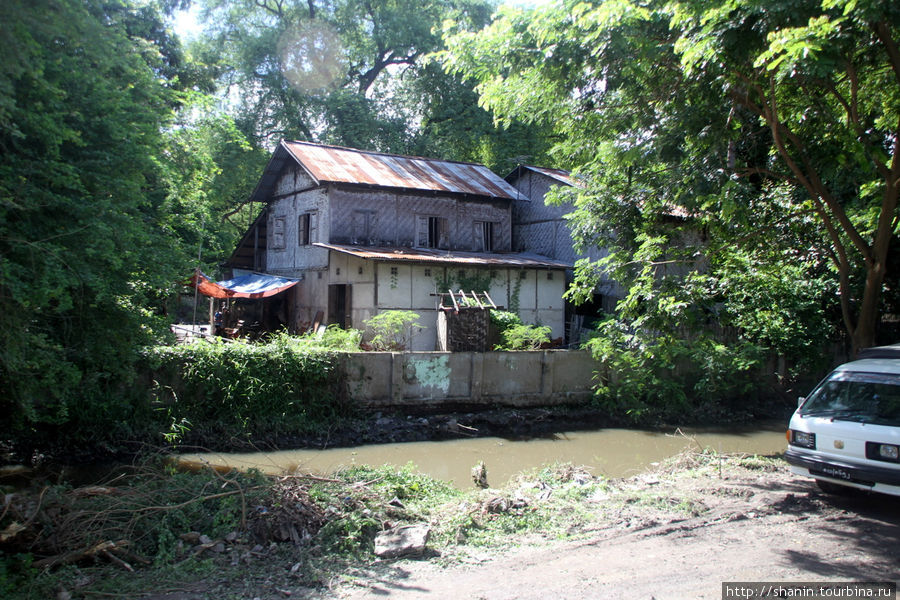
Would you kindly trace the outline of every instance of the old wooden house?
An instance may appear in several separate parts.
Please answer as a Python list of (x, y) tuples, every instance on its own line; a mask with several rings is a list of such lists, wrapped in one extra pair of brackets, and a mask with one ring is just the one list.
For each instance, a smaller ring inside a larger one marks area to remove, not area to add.
[[(513, 228), (513, 250), (535, 253), (572, 265), (584, 257), (595, 261), (607, 255), (607, 249), (594, 246), (581, 251), (575, 247), (566, 215), (575, 209), (571, 203), (548, 204), (545, 197), (554, 186), (576, 186), (581, 184), (567, 171), (532, 166), (520, 165), (504, 179), (518, 191), (512, 212)], [(594, 292), (593, 300), (582, 305), (566, 307), (566, 338), (570, 343), (579, 338), (581, 328), (591, 328), (594, 321), (605, 313), (614, 313), (618, 301), (625, 295), (618, 282), (604, 274)], [(670, 207), (661, 217), (668, 229), (672, 247), (702, 247), (704, 236), (693, 224), (689, 213), (680, 207)], [(683, 277), (694, 270), (704, 270), (704, 259), (699, 255), (694, 260), (663, 262), (655, 269), (658, 277)], [(571, 280), (572, 269), (566, 271), (567, 282)]]
[(291, 330), (302, 331), (319, 318), (326, 323), (361, 328), (367, 319), (384, 310), (401, 309), (416, 311), (426, 329), (413, 338), (413, 350), (434, 350), (437, 342), (438, 294), (450, 290), (487, 291), (496, 304), (517, 311), (525, 322), (550, 326), (553, 338), (563, 336), (565, 271), (572, 263), (534, 253), (513, 251), (513, 206), (520, 192), (482, 165), (394, 155), (285, 140), (276, 148), (251, 198), (265, 206), (226, 264), (237, 273), (253, 271), (300, 279), (299, 283), (269, 302), (278, 303), (270, 312)]
[[(513, 248), (518, 251), (535, 253), (572, 265), (579, 259), (586, 258), (596, 260), (606, 255), (605, 249), (593, 247), (581, 252), (575, 248), (570, 228), (564, 216), (573, 210), (572, 204), (547, 204), (546, 197), (553, 186), (574, 186), (579, 184), (568, 171), (525, 165), (521, 165), (504, 178), (517, 190), (516, 200), (513, 204)], [(613, 313), (617, 301), (623, 294), (616, 282), (605, 276), (595, 291), (594, 301), (585, 307), (570, 307), (566, 318), (571, 322), (578, 315), (590, 315), (600, 311)], [(567, 270), (567, 280), (571, 281), (572, 271)]]

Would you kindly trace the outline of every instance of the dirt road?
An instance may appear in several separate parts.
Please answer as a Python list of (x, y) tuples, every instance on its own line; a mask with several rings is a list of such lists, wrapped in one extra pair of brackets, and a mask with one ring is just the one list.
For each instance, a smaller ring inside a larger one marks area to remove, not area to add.
[[(811, 481), (796, 478), (780, 463), (765, 469), (728, 468), (723, 472), (683, 472), (671, 477), (643, 476), (624, 483), (624, 490), (633, 487), (637, 493), (651, 487), (657, 497), (670, 499), (656, 507), (639, 507), (618, 512), (581, 541), (521, 546), (499, 556), (444, 568), (434, 561), (402, 561), (386, 563), (341, 591), (340, 596), (355, 600), (389, 599), (393, 600), (461, 598), (488, 600), (521, 599), (667, 599), (722, 598), (722, 582), (851, 581), (897, 581), (900, 577), (900, 499), (870, 495), (843, 497), (823, 495)], [(676, 509), (687, 504), (695, 507), (692, 515)]]

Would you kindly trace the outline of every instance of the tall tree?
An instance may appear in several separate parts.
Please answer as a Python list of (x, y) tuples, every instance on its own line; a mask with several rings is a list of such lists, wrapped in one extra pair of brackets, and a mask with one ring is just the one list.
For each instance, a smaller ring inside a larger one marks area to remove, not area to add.
[[(502, 147), (504, 136), (486, 111), (478, 107), (472, 86), (428, 63), (428, 54), (443, 47), (439, 29), (444, 19), (480, 27), (487, 23), (494, 8), (492, 0), (334, 0), (309, 0), (249, 1), (203, 0), (206, 33), (194, 51), (220, 69), (220, 82), (230, 112), (244, 129), (255, 134), (255, 144), (265, 147), (284, 137), (406, 154), (435, 154), (451, 159), (496, 161), (498, 169)], [(529, 141), (529, 147), (516, 153), (541, 154), (544, 146), (521, 126), (514, 131), (520, 141)]]
[(139, 345), (153, 338), (156, 323), (152, 310), (159, 295), (182, 269), (179, 241), (163, 228), (160, 209), (168, 193), (160, 177), (161, 132), (179, 101), (176, 93), (182, 57), (153, 4), (134, 5), (126, 0), (10, 0), (0, 5), (0, 39), (5, 49), (0, 72), (0, 401), (5, 427), (74, 422), (99, 424), (99, 419), (126, 419), (128, 408), (122, 397)]
[[(583, 243), (605, 243), (621, 250), (600, 267), (616, 269), (618, 275), (646, 273), (672, 258), (665, 231), (656, 236), (627, 225), (684, 211), (720, 235), (718, 244), (704, 245), (704, 269), (708, 272), (711, 248), (753, 248), (750, 243), (766, 235), (785, 260), (798, 261), (820, 273), (822, 256), (829, 260), (839, 286), (842, 321), (856, 349), (874, 344), (887, 257), (898, 224), (897, 203), (900, 172), (900, 8), (890, 3), (831, 0), (777, 1), (763, 0), (656, 2), (567, 2), (530, 13), (507, 11), (484, 32), (451, 31), (450, 50), (443, 58), (447, 68), (476, 79), (482, 103), (500, 118), (552, 123), (563, 140), (554, 148), (558, 161), (590, 175), (589, 184), (579, 192), (573, 222)], [(581, 267), (583, 290), (595, 280), (596, 264)], [(783, 261), (757, 253), (774, 267)], [(636, 296), (653, 297), (652, 289)], [(613, 235), (602, 233), (611, 224)]]

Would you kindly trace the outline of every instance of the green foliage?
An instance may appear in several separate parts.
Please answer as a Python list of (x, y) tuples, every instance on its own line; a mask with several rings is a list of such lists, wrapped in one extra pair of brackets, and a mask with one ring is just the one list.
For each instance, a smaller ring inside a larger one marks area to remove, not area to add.
[[(330, 325), (326, 329), (321, 338), (317, 338), (317, 343), (321, 349), (338, 352), (350, 352), (359, 350), (360, 342), (362, 338), (362, 332), (355, 329), (344, 329), (335, 325)], [(316, 334), (312, 333), (308, 337), (316, 336)]]
[(594, 400), (609, 413), (638, 424), (653, 424), (676, 421), (680, 422), (707, 419), (717, 411), (722, 411), (717, 416), (723, 420), (740, 420), (748, 416), (741, 405), (759, 386), (759, 373), (765, 356), (760, 347), (743, 340), (726, 345), (708, 336), (701, 336), (688, 339), (670, 334), (651, 335), (627, 329), (620, 321), (609, 319), (600, 325), (596, 334), (584, 345), (602, 366), (598, 373)]
[(389, 310), (378, 314), (365, 321), (365, 325), (372, 335), (369, 345), (375, 351), (404, 350), (409, 346), (412, 338), (423, 327), (418, 323), (419, 315), (413, 311), (403, 310)]
[(335, 379), (337, 353), (321, 350), (320, 341), (283, 335), (267, 343), (199, 343), (177, 346), (154, 347), (146, 351), (146, 358), (159, 383), (155, 392), (155, 405), (165, 418), (183, 428), (179, 433), (184, 436), (188, 430), (198, 433), (244, 436), (272, 436), (284, 432), (309, 432), (331, 423), (343, 414)]
[(502, 331), (501, 335), (503, 342), (496, 350), (535, 350), (540, 349), (541, 345), (549, 342), (550, 338), (551, 328), (547, 326), (527, 325), (521, 324), (513, 324)]
[(201, 265), (216, 265), (233, 250), (238, 240), (257, 215), (245, 202), (252, 192), (269, 156), (266, 150), (254, 146), (232, 117), (217, 113), (211, 97), (197, 93), (185, 94), (185, 108), (179, 112), (173, 125), (165, 131), (165, 147), (160, 157), (163, 180), (169, 192), (163, 206), (160, 225), (179, 240), (188, 255), (195, 257), (200, 252)]
[(154, 341), (164, 322), (152, 310), (182, 269), (185, 257), (179, 253), (179, 240), (159, 226), (167, 190), (157, 161), (163, 146), (161, 134), (179, 100), (177, 93), (183, 57), (153, 5), (93, 0), (11, 0), (0, 5), (0, 39), (7, 50), (0, 71), (0, 278), (0, 409), (5, 433), (27, 432), (29, 440), (66, 434), (96, 437), (97, 431), (126, 433), (134, 408), (129, 390), (133, 383), (137, 347)]
[[(695, 272), (709, 274), (713, 281), (703, 311), (721, 301), (738, 314), (725, 320), (746, 325), (754, 343), (767, 343), (775, 338), (745, 317), (757, 308), (740, 306), (740, 298), (754, 295), (760, 284), (752, 269), (759, 265), (774, 281), (779, 305), (790, 305), (786, 281), (794, 276), (814, 283), (790, 315), (811, 319), (799, 329), (821, 334), (823, 314), (837, 315), (856, 346), (872, 344), (892, 237), (895, 233), (898, 190), (891, 179), (900, 119), (900, 66), (895, 48), (900, 32), (900, 9), (889, 3), (806, 0), (777, 2), (684, 0), (679, 2), (564, 2), (532, 9), (505, 8), (481, 31), (450, 23), (445, 30), (448, 50), (437, 55), (446, 69), (474, 82), (482, 103), (503, 123), (521, 121), (551, 128), (556, 142), (550, 153), (558, 166), (576, 169), (584, 186), (555, 191), (555, 199), (575, 205), (570, 221), (578, 246), (607, 248), (604, 260), (580, 262), (572, 298), (586, 298), (606, 275), (631, 290), (631, 305), (646, 301), (669, 310), (682, 307), (677, 286), (651, 285), (652, 277)], [(810, 352), (809, 344), (790, 335), (789, 359)], [(775, 340), (783, 350), (788, 339)]]
[[(384, 520), (415, 522), (425, 520), (440, 506), (460, 496), (460, 492), (447, 483), (416, 472), (413, 464), (399, 468), (389, 465), (379, 467), (361, 466), (345, 469), (334, 475), (338, 480), (354, 485), (327, 483), (317, 484), (310, 492), (310, 497), (326, 506), (326, 512), (332, 516), (319, 532), (318, 539), (328, 548), (338, 553), (354, 556), (369, 556), (373, 553), (375, 536)], [(395, 506), (398, 499), (401, 506)]]
[(490, 314), (490, 318), (493, 325), (496, 326), (500, 333), (513, 326), (524, 324), (518, 314), (510, 311), (492, 310)]
[[(426, 54), (441, 47), (440, 24), (446, 19), (482, 26), (489, 19), (493, 5), (481, 0), (376, 0), (364, 3), (353, 0), (291, 0), (275, 3), (238, 3), (221, 0), (203, 0), (205, 35), (191, 48), (196, 56), (220, 72), (219, 87), (258, 146), (268, 146), (273, 139), (290, 138), (407, 154), (432, 155), (463, 160), (482, 158), (494, 164), (509, 158), (511, 146), (488, 113), (477, 105), (477, 98), (469, 85), (425, 61)], [(542, 147), (528, 129), (518, 128), (515, 141), (528, 140), (534, 148)]]
[(4, 552), (0, 556), (0, 595), (5, 598), (12, 598), (38, 576), (38, 570), (32, 567), (34, 556), (28, 553), (20, 553), (8, 554)]

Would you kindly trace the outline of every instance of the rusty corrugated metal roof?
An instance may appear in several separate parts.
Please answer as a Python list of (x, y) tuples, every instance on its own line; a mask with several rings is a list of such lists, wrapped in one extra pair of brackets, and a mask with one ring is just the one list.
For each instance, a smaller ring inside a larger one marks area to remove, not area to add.
[(312, 245), (366, 259), (397, 261), (438, 263), (473, 266), (528, 268), (550, 268), (565, 269), (572, 268), (572, 265), (535, 254), (525, 253), (484, 253), (422, 249), (401, 247), (376, 247), (321, 243), (315, 243)]
[(297, 141), (282, 141), (281, 145), (303, 166), (318, 183), (336, 183), (357, 184), (380, 187), (456, 193), (496, 198), (516, 199), (516, 191), (511, 185), (482, 165), (424, 158), (394, 155)]
[(524, 168), (540, 173), (546, 176), (566, 185), (573, 186), (580, 185), (576, 179), (572, 177), (569, 171), (524, 165)]
[(545, 176), (554, 180), (559, 183), (570, 186), (577, 186), (582, 187), (583, 183), (571, 175), (570, 171), (527, 165), (519, 165), (505, 177), (505, 181), (512, 182), (520, 178), (525, 170), (531, 171)]

